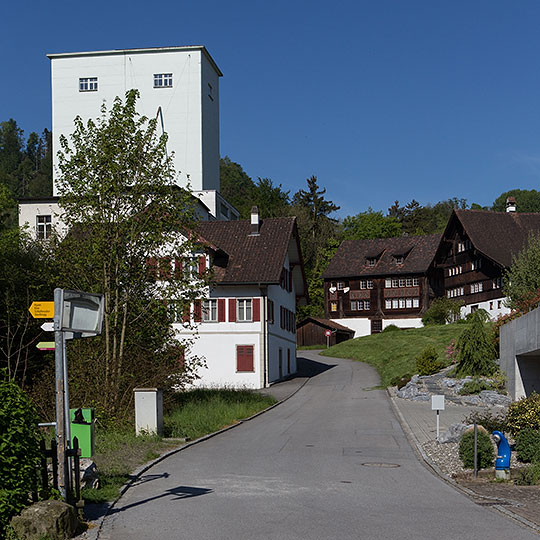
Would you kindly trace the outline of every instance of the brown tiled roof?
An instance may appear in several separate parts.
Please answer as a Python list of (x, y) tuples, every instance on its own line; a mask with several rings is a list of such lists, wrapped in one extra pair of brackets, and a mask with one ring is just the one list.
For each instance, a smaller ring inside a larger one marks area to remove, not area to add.
[[(525, 247), (529, 236), (532, 231), (540, 231), (540, 213), (497, 212), (478, 210), (454, 210), (455, 215), (462, 225), (467, 235), (476, 249), (489, 258), (504, 267), (509, 267), (512, 263), (512, 257)], [(452, 220), (453, 215), (450, 220), (449, 227)]]
[(290, 241), (296, 229), (295, 217), (285, 218), (269, 218), (261, 220), (260, 235), (250, 235), (251, 225), (249, 221), (205, 221), (200, 223), (197, 229), (197, 233), (202, 239), (224, 251), (228, 255), (228, 259), (224, 267), (215, 267), (214, 277), (219, 284), (259, 284), (272, 284), (280, 282), (281, 274)]
[[(328, 279), (351, 277), (414, 274), (425, 273), (433, 260), (441, 235), (437, 235), (358, 240), (346, 240), (341, 245), (323, 274), (323, 278)], [(367, 260), (375, 253), (381, 254), (374, 266), (367, 266)], [(403, 264), (397, 265), (393, 257), (405, 255)]]
[(319, 318), (315, 317), (308, 317), (298, 324), (298, 327), (301, 327), (310, 322), (314, 322), (326, 328), (331, 329), (342, 331), (349, 333), (354, 333), (354, 330), (328, 319)]

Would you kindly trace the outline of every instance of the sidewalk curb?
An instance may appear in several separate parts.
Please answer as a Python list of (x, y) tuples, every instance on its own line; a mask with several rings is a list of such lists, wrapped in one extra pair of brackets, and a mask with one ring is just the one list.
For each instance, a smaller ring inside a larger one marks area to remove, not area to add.
[[(396, 403), (396, 399), (401, 399), (394, 396), (389, 388), (387, 388), (387, 393), (393, 410), (400, 423), (406, 437), (418, 458), (425, 467), (455, 489), (471, 499), (475, 502), (482, 499), (491, 501), (500, 499), (490, 497), (480, 496), (473, 491), (460, 485), (453, 479), (443, 472), (436, 464), (432, 462), (423, 449)], [(495, 505), (487, 507), (499, 512), (540, 534), (540, 527), (536, 524), (500, 505)]]
[(127, 490), (147, 471), (155, 465), (173, 455), (230, 430), (263, 414), (273, 409), (289, 399), (302, 389), (310, 379), (307, 376), (304, 381), (289, 395), (266, 408), (256, 413), (251, 416), (240, 420), (215, 432), (203, 436), (171, 450), (163, 454), (157, 458), (141, 466), (132, 473), (129, 480), (120, 488), (120, 494), (115, 500), (111, 502), (104, 515), (94, 522), (95, 526), (87, 530), (85, 540), (96, 540), (100, 537), (105, 519), (109, 516), (116, 504)]

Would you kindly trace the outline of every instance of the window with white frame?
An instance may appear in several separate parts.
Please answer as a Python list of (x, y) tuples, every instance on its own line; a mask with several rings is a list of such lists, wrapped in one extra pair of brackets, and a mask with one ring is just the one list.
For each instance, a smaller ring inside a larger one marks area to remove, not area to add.
[(376, 265), (377, 259), (375, 258), (367, 258), (367, 266), (368, 266), (372, 267)]
[(52, 228), (52, 219), (51, 215), (37, 215), (36, 218), (36, 234), (38, 239), (46, 239), (51, 236)]
[(343, 290), (345, 287), (345, 283), (343, 282), (337, 282), (337, 289), (339, 290)]
[(359, 285), (361, 290), (362, 289), (366, 289), (366, 280), (360, 280)]
[(82, 92), (97, 91), (98, 89), (98, 78), (96, 77), (87, 77), (83, 78), (79, 78), (79, 91)]
[(396, 265), (402, 265), (404, 262), (404, 257), (402, 256), (394, 256), (394, 261)]
[(409, 297), (411, 298), (387, 299), (385, 301), (385, 309), (404, 309), (419, 308), (419, 297)]
[(483, 291), (483, 284), (482, 282), (479, 282), (471, 284), (470, 289), (471, 294), (478, 293)]
[(405, 287), (406, 285), (406, 279), (402, 278), (400, 278), (399, 281), (399, 287)]
[(413, 278), (412, 277), (412, 282), (413, 286), (419, 286), (419, 278), (417, 277)]
[(502, 277), (498, 277), (493, 280), (493, 287), (494, 289), (498, 288), (502, 288)]
[(395, 278), (394, 277), (391, 281), (392, 285), (393, 288), (397, 288), (399, 285), (399, 280)]
[(367, 280), (367, 289), (373, 289), (374, 285), (372, 280)]
[(216, 299), (209, 299), (207, 300), (203, 300), (202, 305), (202, 318), (204, 322), (218, 322), (218, 303)]
[(252, 299), (237, 299), (237, 321), (252, 321)]
[(365, 300), (367, 301), (351, 301), (351, 310), (355, 311), (360, 310), (369, 310), (370, 308), (370, 301)]
[(385, 288), (391, 288), (392, 286), (392, 282), (391, 278), (386, 278), (385, 281)]
[(172, 73), (162, 73), (160, 74), (154, 74), (154, 88), (169, 88), (173, 86), (173, 77)]

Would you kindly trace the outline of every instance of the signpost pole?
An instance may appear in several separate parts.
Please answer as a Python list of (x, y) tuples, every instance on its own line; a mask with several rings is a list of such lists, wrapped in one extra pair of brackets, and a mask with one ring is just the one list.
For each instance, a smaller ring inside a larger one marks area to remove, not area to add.
[(55, 368), (56, 390), (56, 427), (57, 449), (58, 473), (58, 487), (62, 496), (67, 497), (67, 481), (66, 442), (66, 422), (65, 399), (64, 360), (64, 345), (63, 332), (60, 330), (61, 324), (60, 316), (61, 312), (62, 290), (57, 287), (54, 291), (54, 298), (55, 310), (54, 319), (55, 341)]

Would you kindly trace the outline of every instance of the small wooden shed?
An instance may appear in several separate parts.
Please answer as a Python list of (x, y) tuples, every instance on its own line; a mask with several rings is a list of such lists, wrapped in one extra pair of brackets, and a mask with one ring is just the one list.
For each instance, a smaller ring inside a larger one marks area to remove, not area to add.
[(355, 331), (331, 320), (321, 318), (309, 317), (301, 321), (297, 326), (297, 346), (304, 346), (319, 345), (326, 348), (327, 342), (327, 337), (326, 333), (331, 332), (328, 341), (330, 346), (354, 338)]

